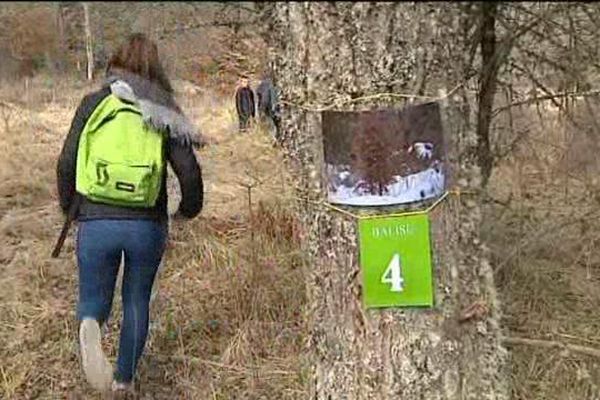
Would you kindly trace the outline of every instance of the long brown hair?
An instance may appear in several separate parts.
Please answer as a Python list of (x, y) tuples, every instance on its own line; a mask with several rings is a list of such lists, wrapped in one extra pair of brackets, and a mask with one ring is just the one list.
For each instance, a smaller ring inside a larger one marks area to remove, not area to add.
[(130, 35), (124, 43), (114, 52), (109, 61), (107, 67), (107, 74), (109, 74), (115, 69), (121, 69), (140, 76), (159, 85), (167, 92), (173, 93), (173, 89), (159, 60), (157, 45), (145, 35), (141, 33), (135, 33)]

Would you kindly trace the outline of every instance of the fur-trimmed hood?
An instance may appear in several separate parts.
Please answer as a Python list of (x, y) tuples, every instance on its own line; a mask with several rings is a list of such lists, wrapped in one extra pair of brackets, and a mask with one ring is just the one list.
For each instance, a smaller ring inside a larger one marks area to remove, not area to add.
[(110, 87), (111, 92), (119, 98), (135, 104), (140, 108), (144, 122), (157, 131), (168, 133), (170, 137), (178, 140), (187, 145), (191, 144), (197, 147), (202, 147), (204, 142), (200, 133), (182, 111), (175, 101), (172, 94), (164, 90), (156, 84), (138, 75), (119, 69), (113, 69), (105, 81)]

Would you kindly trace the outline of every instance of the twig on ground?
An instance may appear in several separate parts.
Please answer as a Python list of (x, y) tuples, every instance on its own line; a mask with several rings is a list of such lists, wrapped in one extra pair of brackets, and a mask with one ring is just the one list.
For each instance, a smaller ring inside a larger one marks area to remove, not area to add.
[(556, 341), (515, 337), (502, 337), (503, 343), (510, 346), (519, 345), (523, 345), (546, 348), (553, 348), (560, 349), (593, 357), (600, 358), (600, 349), (593, 348), (585, 346), (568, 344)]
[(249, 219), (251, 227), (250, 226), (251, 238), (253, 244), (254, 242), (254, 230), (252, 226), (254, 222), (252, 207), (252, 189), (256, 187), (258, 185), (255, 183), (248, 183), (240, 182), (239, 185), (247, 189), (247, 194), (248, 204)]
[(580, 341), (585, 342), (596, 345), (600, 345), (600, 341), (596, 340), (593, 340), (589, 338), (585, 338), (572, 335), (564, 333), (556, 333), (557, 336), (560, 336), (568, 339)]

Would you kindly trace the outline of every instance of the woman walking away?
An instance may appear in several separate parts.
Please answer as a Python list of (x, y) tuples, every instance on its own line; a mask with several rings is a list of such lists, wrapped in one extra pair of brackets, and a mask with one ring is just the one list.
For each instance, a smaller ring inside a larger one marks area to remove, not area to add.
[[(78, 222), (77, 257), (79, 276), (79, 297), (77, 315), (80, 322), (79, 335), (82, 366), (88, 382), (98, 390), (126, 391), (132, 391), (137, 364), (146, 343), (149, 320), (149, 301), (154, 280), (165, 248), (168, 227), (166, 177), (166, 162), (170, 164), (180, 183), (182, 200), (174, 217), (191, 219), (201, 212), (203, 200), (203, 186), (201, 170), (194, 153), (195, 130), (174, 100), (172, 87), (160, 64), (156, 45), (141, 34), (133, 34), (110, 58), (107, 68), (107, 79), (99, 90), (84, 97), (76, 112), (58, 160), (57, 176), (60, 205), (64, 213), (74, 213)], [(101, 348), (100, 327), (109, 319), (115, 285), (122, 255), (124, 259), (122, 291), (123, 314), (117, 363), (114, 373)]]

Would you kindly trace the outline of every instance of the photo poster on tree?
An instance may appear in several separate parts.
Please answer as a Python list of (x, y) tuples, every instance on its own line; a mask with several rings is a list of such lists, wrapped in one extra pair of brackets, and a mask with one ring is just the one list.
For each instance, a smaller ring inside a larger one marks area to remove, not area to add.
[(447, 183), (446, 152), (440, 107), (436, 101), (429, 103), (410, 105), (402, 109), (388, 109), (364, 111), (322, 111), (322, 121), (323, 145), (325, 164), (324, 177), (327, 189), (328, 201), (333, 204), (356, 206), (387, 206), (414, 203), (437, 198), (446, 191)]
[(366, 308), (403, 307), (433, 307), (433, 287), (430, 242), (429, 217), (427, 213), (421, 213), (410, 215), (359, 219), (360, 260), (363, 288), (363, 301)]

